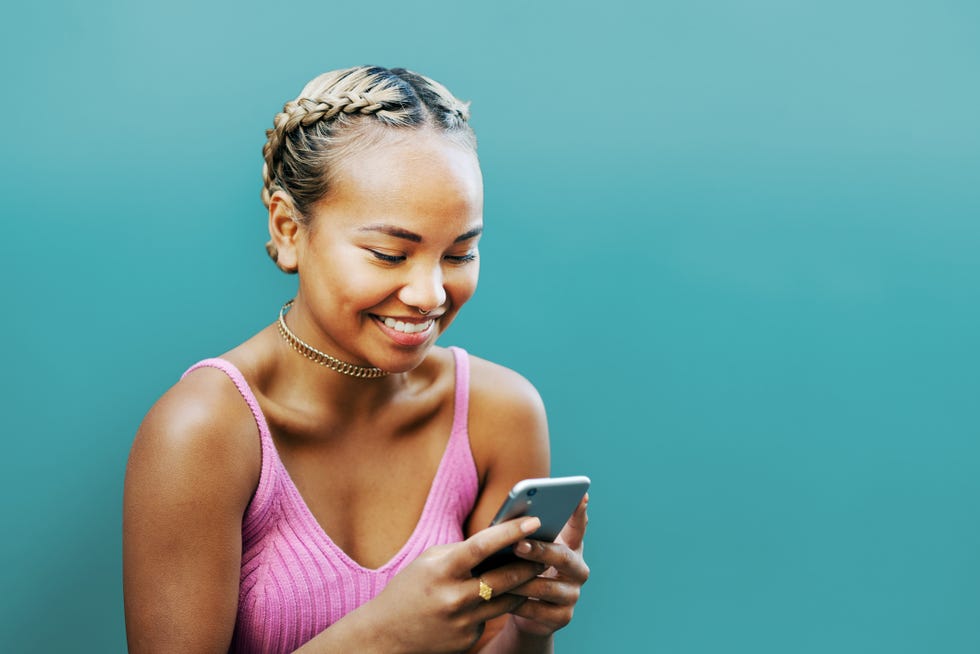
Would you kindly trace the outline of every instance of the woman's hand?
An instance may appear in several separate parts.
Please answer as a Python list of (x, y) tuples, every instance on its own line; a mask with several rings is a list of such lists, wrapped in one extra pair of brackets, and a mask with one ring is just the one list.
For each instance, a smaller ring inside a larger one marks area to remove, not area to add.
[(550, 563), (529, 561), (515, 562), (484, 573), (482, 579), (492, 590), (492, 598), (482, 599), (480, 579), (472, 577), (471, 569), (491, 554), (509, 545), (513, 545), (540, 527), (538, 518), (519, 518), (480, 531), (463, 542), (432, 547), (393, 578), (381, 594), (370, 603), (387, 624), (393, 625), (379, 649), (388, 652), (458, 652), (467, 650), (480, 638), (487, 620), (518, 610), (527, 598), (512, 592), (532, 581)]
[(568, 624), (571, 618), (582, 587), (589, 577), (589, 569), (583, 558), (583, 541), (588, 521), (587, 513), (588, 495), (586, 495), (553, 544), (529, 539), (522, 541), (514, 548), (519, 557), (548, 566), (546, 570), (534, 579), (509, 592), (529, 599), (511, 611), (516, 628), (521, 632), (536, 636), (547, 636)]

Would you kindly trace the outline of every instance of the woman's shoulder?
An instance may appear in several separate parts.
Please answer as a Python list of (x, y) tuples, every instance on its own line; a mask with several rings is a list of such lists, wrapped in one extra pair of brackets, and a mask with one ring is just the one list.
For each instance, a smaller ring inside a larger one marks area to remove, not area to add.
[(526, 419), (544, 418), (544, 406), (539, 393), (532, 383), (518, 372), (499, 364), (469, 354), (470, 368), (470, 382), (471, 398), (490, 409), (503, 411), (509, 414), (518, 414)]
[(220, 433), (238, 433), (245, 424), (250, 423), (256, 429), (252, 415), (247, 403), (227, 370), (236, 370), (226, 361), (219, 359), (192, 368), (157, 401), (147, 414), (140, 431), (147, 427), (163, 428), (165, 437), (175, 441), (199, 439), (202, 435), (213, 434), (220, 440)]
[(549, 451), (547, 420), (544, 404), (538, 391), (530, 381), (514, 370), (481, 358), (470, 355), (470, 401), (469, 432), (474, 458), (480, 468), (489, 467), (512, 458), (547, 461)]
[(198, 489), (202, 491), (216, 482), (237, 495), (247, 492), (247, 499), (258, 480), (261, 464), (261, 447), (257, 425), (248, 405), (228, 374), (213, 367), (199, 367), (186, 374), (163, 395), (148, 412), (138, 430), (130, 456), (130, 473), (140, 473), (149, 478), (169, 470), (175, 481), (185, 480), (193, 485), (204, 483)]

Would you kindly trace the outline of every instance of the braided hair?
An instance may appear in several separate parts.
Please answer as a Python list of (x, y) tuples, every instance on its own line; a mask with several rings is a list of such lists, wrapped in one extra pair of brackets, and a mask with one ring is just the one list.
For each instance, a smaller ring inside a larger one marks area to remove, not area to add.
[[(266, 131), (267, 141), (263, 148), (263, 185), (261, 196), (264, 205), (268, 208), (273, 194), (279, 190), (289, 195), (296, 214), (293, 218), (301, 224), (308, 224), (310, 207), (325, 195), (332, 180), (337, 161), (354, 148), (365, 146), (391, 129), (432, 127), (474, 151), (477, 141), (468, 122), (469, 115), (468, 104), (457, 99), (441, 84), (421, 75), (399, 68), (389, 69), (372, 66), (359, 66), (320, 74), (306, 85), (297, 98), (285, 104), (282, 111), (275, 116), (272, 128)], [(265, 246), (269, 256), (278, 264), (278, 254), (271, 239)]]

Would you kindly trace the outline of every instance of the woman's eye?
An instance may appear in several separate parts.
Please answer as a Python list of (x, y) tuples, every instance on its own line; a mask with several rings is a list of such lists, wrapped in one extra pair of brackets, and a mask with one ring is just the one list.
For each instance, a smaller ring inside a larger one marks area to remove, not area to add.
[(478, 257), (475, 252), (469, 252), (463, 255), (446, 255), (446, 259), (454, 263), (466, 263), (474, 260)]
[(378, 260), (387, 263), (398, 263), (404, 261), (406, 257), (402, 255), (391, 255), (372, 249), (367, 250)]

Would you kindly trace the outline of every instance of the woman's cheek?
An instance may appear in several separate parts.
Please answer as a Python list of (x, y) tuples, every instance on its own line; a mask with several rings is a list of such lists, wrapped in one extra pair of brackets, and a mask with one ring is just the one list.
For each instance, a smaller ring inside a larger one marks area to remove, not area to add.
[[(452, 300), (454, 309), (458, 310), (468, 301), (472, 298), (475, 293), (478, 282), (478, 268), (472, 272), (466, 271), (448, 292)], [(475, 262), (469, 265), (476, 267), (477, 265)]]

